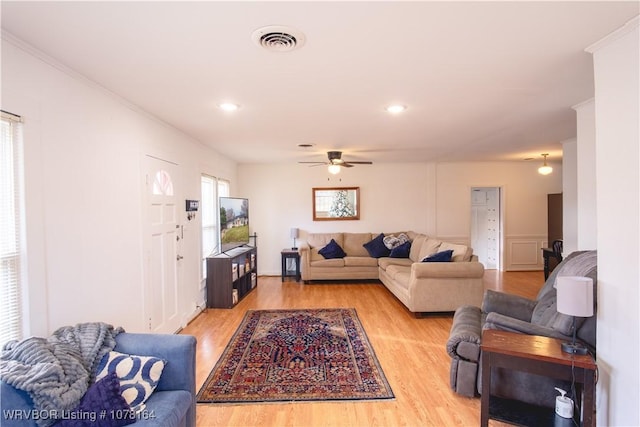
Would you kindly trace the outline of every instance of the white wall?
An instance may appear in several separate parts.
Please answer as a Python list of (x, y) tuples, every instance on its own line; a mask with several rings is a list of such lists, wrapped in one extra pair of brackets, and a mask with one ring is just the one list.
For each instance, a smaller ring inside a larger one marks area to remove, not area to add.
[(598, 283), (598, 301), (597, 360), (599, 371), (597, 419), (598, 425), (623, 426), (640, 426), (640, 370), (638, 362), (640, 351), (640, 193), (640, 110), (639, 106), (640, 84), (640, 34), (639, 27), (640, 17), (637, 17), (623, 28), (588, 49), (594, 56), (596, 139)]
[(575, 138), (561, 142), (563, 151), (562, 155), (563, 175), (562, 179), (563, 185), (563, 250), (564, 254), (568, 254), (577, 250), (578, 246), (578, 184), (577, 171), (578, 167), (577, 160), (577, 141)]
[[(289, 228), (296, 227), (307, 231), (318, 232), (338, 230), (361, 232), (393, 232), (407, 230), (426, 230), (433, 214), (433, 203), (429, 203), (429, 172), (432, 165), (414, 163), (410, 164), (398, 164), (359, 166), (343, 171), (338, 175), (330, 175), (324, 167), (311, 167), (295, 164), (264, 165), (246, 164), (238, 166), (239, 196), (250, 198), (250, 232), (257, 232), (259, 251), (259, 274), (280, 275), (280, 251), (284, 248), (291, 247), (293, 242), (289, 235)], [(360, 186), (360, 220), (336, 221), (312, 221), (312, 187), (345, 187)]]
[[(143, 273), (142, 162), (146, 153), (179, 163), (181, 189), (177, 199), (200, 199), (200, 172), (235, 180), (235, 164), (169, 126), (156, 120), (50, 59), (3, 35), (2, 50), (2, 108), (24, 117), (26, 217), (30, 334), (47, 335), (58, 327), (79, 322), (100, 320), (134, 331), (147, 331), (143, 310)], [(183, 321), (193, 314), (196, 305), (204, 299), (199, 277), (200, 265), (199, 218), (189, 223), (183, 211), (179, 221), (185, 225), (184, 254), (179, 312)]]
[(577, 180), (578, 184), (577, 189), (578, 215), (577, 219), (578, 235), (577, 250), (592, 250), (597, 248), (597, 200), (596, 189), (597, 185), (596, 166), (596, 132), (595, 103), (593, 98), (574, 107), (577, 113)]
[[(292, 164), (270, 165), (243, 164), (238, 167), (239, 196), (250, 198), (251, 232), (258, 232), (259, 260), (259, 273), (267, 275), (280, 275), (280, 250), (293, 245), (288, 233), (291, 226), (314, 232), (332, 231), (389, 232), (412, 230), (454, 241), (470, 243), (471, 187), (499, 186), (503, 188), (505, 200), (505, 227), (507, 246), (504, 265), (509, 269), (541, 269), (542, 264), (540, 248), (546, 245), (547, 221), (547, 194), (561, 192), (562, 167), (554, 164), (554, 173), (545, 177), (537, 173), (538, 164), (525, 162), (499, 162), (494, 163), (413, 163), (364, 165), (345, 170), (336, 176), (330, 175), (325, 168)], [(311, 188), (332, 186), (358, 186), (361, 192), (361, 219), (354, 221), (313, 221)]]
[(471, 187), (501, 187), (504, 206), (502, 207), (504, 230), (503, 266), (505, 270), (533, 270), (541, 268), (542, 263), (541, 248), (547, 246), (547, 194), (562, 192), (562, 167), (556, 164), (552, 165), (554, 169), (552, 174), (545, 176), (536, 173), (540, 163), (526, 162), (497, 162), (495, 163), (450, 163), (438, 164), (437, 181), (437, 233), (440, 238), (456, 241), (467, 240), (470, 233), (470, 223), (469, 219)]

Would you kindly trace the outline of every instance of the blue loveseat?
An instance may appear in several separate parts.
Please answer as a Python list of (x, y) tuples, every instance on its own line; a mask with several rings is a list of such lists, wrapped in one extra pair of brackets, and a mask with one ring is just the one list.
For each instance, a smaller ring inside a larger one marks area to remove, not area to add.
[[(131, 426), (180, 426), (191, 427), (195, 426), (195, 367), (196, 341), (195, 337), (187, 335), (140, 334), (132, 333), (121, 333), (116, 336), (115, 351), (143, 356), (153, 356), (161, 358), (168, 362), (165, 367), (157, 387), (147, 402), (145, 414), (151, 414), (145, 419), (141, 418)], [(15, 414), (29, 414), (33, 409), (33, 403), (29, 395), (25, 392), (14, 388), (4, 382), (0, 382), (0, 405), (2, 410), (0, 422), (1, 426), (36, 426), (35, 420), (12, 420), (8, 419), (11, 413), (15, 419)]]

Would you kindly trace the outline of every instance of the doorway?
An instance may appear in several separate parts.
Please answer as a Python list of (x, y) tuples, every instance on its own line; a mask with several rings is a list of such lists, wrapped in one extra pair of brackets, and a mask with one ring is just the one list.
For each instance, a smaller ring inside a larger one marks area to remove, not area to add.
[(484, 265), (485, 269), (496, 269), (500, 270), (501, 234), (502, 227), (501, 204), (501, 191), (500, 187), (473, 187), (471, 190), (471, 245), (480, 262)]

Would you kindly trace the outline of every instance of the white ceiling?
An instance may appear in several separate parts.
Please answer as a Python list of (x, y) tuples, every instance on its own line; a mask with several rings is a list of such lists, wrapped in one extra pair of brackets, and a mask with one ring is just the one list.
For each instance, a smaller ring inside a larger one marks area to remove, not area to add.
[[(380, 162), (492, 160), (518, 160), (548, 152), (557, 159), (561, 156), (561, 141), (575, 136), (575, 112), (570, 107), (593, 96), (592, 56), (583, 50), (639, 13), (640, 2), (479, 2), (291, 2), (164, 2), (22, 2), (2, 1), (2, 29), (214, 149), (241, 163), (284, 162), (324, 159), (327, 149), (344, 150), (346, 159)], [(266, 51), (252, 43), (251, 32), (266, 25), (289, 25), (306, 34), (304, 47), (288, 53)], [(394, 101), (409, 106), (403, 115), (391, 116), (383, 108)], [(221, 112), (216, 105), (224, 101), (236, 102), (242, 107), (233, 114)], [(297, 144), (315, 144), (311, 149), (298, 148)]]

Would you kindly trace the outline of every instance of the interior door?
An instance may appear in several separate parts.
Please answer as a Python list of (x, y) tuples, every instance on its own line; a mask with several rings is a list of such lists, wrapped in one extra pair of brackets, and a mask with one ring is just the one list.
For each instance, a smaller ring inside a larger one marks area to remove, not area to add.
[(471, 189), (471, 245), (480, 262), (483, 264), (486, 269), (500, 269), (500, 251), (501, 243), (500, 239), (502, 224), (501, 226), (500, 207), (500, 187), (480, 187)]
[(146, 199), (144, 218), (146, 228), (144, 250), (145, 270), (145, 315), (149, 331), (156, 333), (172, 333), (178, 330), (180, 326), (179, 309), (179, 262), (181, 258), (179, 253), (181, 236), (178, 211), (176, 180), (178, 169), (178, 164), (147, 156), (145, 160), (147, 165), (144, 178)]

